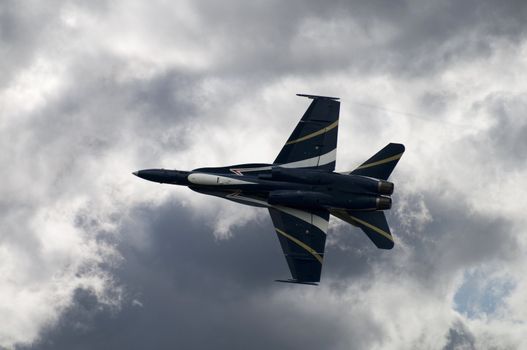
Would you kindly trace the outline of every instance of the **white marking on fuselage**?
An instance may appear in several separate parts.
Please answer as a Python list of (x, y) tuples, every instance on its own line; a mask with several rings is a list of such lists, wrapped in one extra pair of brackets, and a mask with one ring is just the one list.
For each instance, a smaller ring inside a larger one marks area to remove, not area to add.
[(311, 158), (289, 163), (282, 164), (281, 167), (290, 168), (295, 168), (312, 167), (325, 165), (330, 163), (336, 161), (336, 147), (335, 149), (322, 155)]
[(188, 181), (194, 184), (216, 186), (234, 185), (257, 184), (254, 182), (252, 182), (235, 179), (228, 177), (202, 173), (193, 173), (188, 176)]

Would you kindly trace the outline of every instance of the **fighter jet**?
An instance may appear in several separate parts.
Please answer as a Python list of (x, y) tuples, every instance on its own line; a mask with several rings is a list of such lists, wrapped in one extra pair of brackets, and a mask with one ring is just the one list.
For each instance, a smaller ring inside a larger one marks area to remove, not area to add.
[(241, 204), (268, 209), (276, 232), (291, 273), (292, 278), (278, 281), (283, 282), (317, 285), (320, 281), (330, 214), (361, 229), (379, 249), (391, 249), (395, 244), (383, 211), (391, 208), (394, 184), (387, 181), (406, 148), (402, 144), (390, 143), (358, 167), (351, 171), (335, 172), (340, 103), (338, 97), (296, 94), (313, 100), (272, 164), (240, 164), (221, 167), (207, 167), (187, 171), (160, 169), (147, 169), (134, 172), (136, 176), (154, 182), (186, 186), (194, 191), (227, 199)]

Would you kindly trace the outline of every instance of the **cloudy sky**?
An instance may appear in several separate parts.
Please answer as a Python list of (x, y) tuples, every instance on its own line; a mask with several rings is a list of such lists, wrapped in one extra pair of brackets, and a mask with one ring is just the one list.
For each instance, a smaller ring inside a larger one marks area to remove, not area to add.
[[(71, 1), (3, 0), (0, 4), (0, 264), (0, 349), (173, 349), (177, 348), (254, 349), (527, 349), (527, 271), (526, 192), (527, 162), (527, 7), (524, 1), (260, 1)], [(187, 189), (149, 183), (130, 174), (137, 169), (156, 167), (187, 169), (238, 163), (272, 161), (309, 103), (296, 92), (342, 97), (337, 170), (350, 170), (389, 142), (403, 142), (407, 150), (391, 178), (397, 184), (393, 208), (387, 216), (397, 242), (393, 251), (378, 251), (360, 230), (331, 219), (322, 284), (318, 287), (278, 284), (272, 280), (290, 276), (267, 212), (196, 194)]]

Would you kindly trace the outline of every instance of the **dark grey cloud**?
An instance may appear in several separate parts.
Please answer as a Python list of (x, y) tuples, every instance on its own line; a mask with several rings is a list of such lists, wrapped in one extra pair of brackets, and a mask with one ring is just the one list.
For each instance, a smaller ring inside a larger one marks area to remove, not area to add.
[[(140, 349), (153, 345), (160, 350), (178, 347), (202, 348), (213, 344), (217, 348), (250, 347), (255, 349), (274, 347), (293, 349), (303, 346), (306, 341), (321, 347), (332, 347), (339, 342), (343, 328), (337, 321), (309, 310), (301, 310), (276, 301), (271, 296), (279, 290), (297, 291), (303, 286), (291, 286), (272, 282), (275, 278), (286, 277), (289, 273), (270, 222), (266, 225), (256, 225), (248, 232), (235, 232), (236, 239), (216, 241), (208, 229), (192, 218), (196, 215), (173, 203), (160, 208), (138, 208), (132, 212), (133, 219), (124, 227), (119, 245), (124, 261), (116, 273), (120, 282), (127, 286), (127, 299), (121, 311), (99, 308), (96, 296), (85, 290), (77, 290), (74, 306), (64, 314), (57, 328), (52, 329), (35, 346), (19, 348), (58, 349), (89, 349), (95, 347), (106, 349), (119, 348)], [(130, 238), (137, 235), (137, 221), (145, 223), (149, 242), (146, 248), (139, 248), (129, 244)]]
[[(207, 74), (234, 77), (256, 77), (252, 84), (258, 84), (257, 79), (279, 78), (283, 75), (316, 75), (325, 71), (336, 72), (343, 69), (417, 75), (428, 75), (453, 62), (488, 55), (494, 50), (492, 42), (501, 38), (517, 44), (525, 32), (526, 6), (520, 1), (506, 1), (496, 7), (492, 1), (444, 2), (413, 3), (406, 1), (349, 2), (336, 0), (322, 4), (314, 1), (240, 3), (236, 1), (218, 4), (202, 0), (191, 5), (201, 23), (207, 23), (197, 34), (187, 29), (189, 36), (195, 35), (194, 41), (205, 47), (215, 40), (222, 44), (222, 50), (213, 67)], [(14, 1), (8, 1), (2, 5), (2, 35), (3, 45), (9, 64), (3, 64), (6, 78), (19, 68), (30, 63), (38, 49), (45, 47), (40, 40), (45, 41), (50, 31), (63, 29), (60, 20), (61, 10), (70, 5), (96, 16), (104, 17), (113, 8), (104, 2), (56, 2), (45, 6), (35, 3), (20, 4)], [(150, 25), (159, 27), (162, 34), (168, 38), (171, 32), (178, 30), (177, 23), (170, 24), (164, 13), (161, 22), (146, 18)], [(302, 27), (308, 19), (319, 20), (318, 24), (329, 25), (319, 38), (307, 35), (310, 28)], [(386, 25), (386, 33), (377, 38), (375, 31)], [(357, 47), (352, 45), (359, 37), (367, 43)], [(356, 25), (355, 32), (350, 32), (346, 25)]]
[[(31, 120), (27, 130), (31, 133), (28, 150), (35, 153), (44, 151), (55, 153), (57, 158), (72, 157), (63, 164), (69, 170), (81, 169), (80, 161), (87, 161), (78, 157), (79, 153), (95, 160), (109, 150), (124, 142), (129, 142), (130, 131), (137, 133), (137, 140), (154, 138), (163, 130), (171, 130), (171, 138), (157, 138), (158, 146), (163, 149), (177, 149), (183, 151), (189, 139), (184, 132), (186, 125), (199, 121), (199, 83), (202, 79), (193, 75), (176, 71), (170, 71), (141, 80), (119, 81), (117, 76), (122, 73), (125, 62), (117, 58), (103, 55), (97, 55), (93, 57), (83, 57), (68, 67), (68, 77), (62, 94), (48, 100), (45, 107), (34, 112), (35, 121)], [(141, 150), (141, 156), (151, 160), (156, 150), (151, 147), (146, 147)], [(95, 69), (100, 64), (102, 69)], [(64, 152), (65, 148), (71, 152)]]
[[(155, 344), (156, 348), (167, 349), (176, 346), (198, 348), (213, 345), (218, 349), (238, 347), (295, 349), (303, 347), (307, 341), (316, 347), (363, 349), (369, 348), (383, 332), (382, 324), (359, 312), (352, 323), (344, 323), (334, 313), (321, 314), (307, 307), (303, 309), (275, 300), (276, 293), (296, 294), (309, 287), (314, 291), (310, 303), (327, 296), (321, 287), (292, 286), (273, 282), (275, 278), (285, 278), (290, 274), (269, 220), (235, 229), (234, 238), (227, 240), (215, 240), (209, 228), (196, 219), (198, 215), (172, 201), (160, 207), (138, 207), (131, 212), (130, 218), (123, 227), (117, 243), (124, 260), (113, 274), (127, 289), (122, 309), (116, 310), (99, 305), (96, 297), (87, 290), (78, 290), (73, 305), (62, 317), (58, 325), (44, 334), (41, 341), (22, 349), (87, 349), (95, 347), (103, 349), (121, 348), (138, 349)], [(360, 230), (349, 227), (339, 229), (337, 236), (338, 244), (327, 247), (323, 279), (337, 295), (350, 286), (368, 283), (375, 269), (380, 269), (403, 280), (413, 280), (425, 289), (438, 290), (459, 270), (493, 259), (505, 259), (515, 242), (499, 220), (477, 216), (459, 216), (465, 209), (430, 200), (431, 209), (434, 213), (434, 223), (425, 226), (422, 232), (416, 233), (417, 227), (400, 227), (393, 215), (388, 216), (400, 241), (404, 241), (410, 253), (403, 270), (394, 263), (401, 253), (401, 245), (388, 252), (377, 250)], [(459, 322), (448, 330), (446, 349), (473, 346), (474, 338)], [(368, 331), (358, 332), (359, 324), (367, 325)], [(137, 236), (146, 237), (144, 244), (138, 244)], [(351, 308), (355, 307), (344, 302), (342, 307)]]
[(39, 40), (42, 34), (51, 26), (58, 21), (57, 15), (53, 9), (53, 6), (40, 6), (36, 3), (31, 4), (27, 2), (23, 3), (8, 0), (3, 2), (0, 6), (0, 56), (2, 57), (0, 71), (0, 87), (4, 87), (19, 70), (32, 61), (34, 53), (39, 49)]
[(447, 337), (447, 343), (443, 349), (445, 350), (466, 349), (464, 350), (478, 349), (475, 345), (475, 338), (474, 336), (461, 321), (456, 321), (449, 330)]
[[(234, 48), (235, 55), (221, 56), (212, 74), (243, 75), (247, 78), (255, 74), (259, 79), (292, 75), (315, 76), (320, 73), (346, 70), (355, 72), (417, 76), (426, 76), (439, 72), (450, 64), (488, 56), (494, 51), (493, 42), (502, 39), (516, 43), (522, 38), (526, 28), (524, 20), (527, 8), (521, 1), (508, 1), (497, 7), (492, 1), (445, 2), (373, 1), (365, 3), (360, 1), (345, 1), (315, 2), (295, 1), (285, 4), (277, 2), (253, 3), (232, 2), (220, 5), (202, 1), (195, 4), (199, 14), (210, 30), (204, 32), (219, 41), (230, 51)], [(318, 36), (310, 36), (310, 31), (317, 32)]]
[(422, 197), (428, 209), (433, 215), (433, 220), (421, 226), (417, 223), (403, 225), (391, 215), (391, 224), (397, 233), (397, 237), (409, 250), (409, 254), (405, 272), (427, 289), (438, 290), (448, 286), (448, 282), (458, 273), (464, 269), (476, 267), (482, 264), (511, 261), (517, 258), (520, 254), (518, 238), (510, 222), (498, 215), (492, 216), (475, 214), (464, 200), (462, 192), (457, 195), (458, 202), (454, 203), (437, 199), (438, 191), (422, 193), (423, 197), (417, 196), (406, 199), (410, 202), (404, 211), (409, 214), (414, 210), (419, 210), (416, 204)]

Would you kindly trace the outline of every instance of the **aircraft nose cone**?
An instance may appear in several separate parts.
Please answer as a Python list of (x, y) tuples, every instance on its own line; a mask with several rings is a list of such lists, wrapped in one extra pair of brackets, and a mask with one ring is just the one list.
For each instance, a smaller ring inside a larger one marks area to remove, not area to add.
[(155, 182), (162, 183), (168, 182), (166, 171), (163, 169), (142, 169), (144, 170), (140, 170), (133, 172), (132, 173), (132, 174), (142, 179)]
[(187, 177), (190, 172), (174, 170), (158, 169), (142, 169), (131, 173), (134, 175), (145, 180), (161, 183), (177, 184), (184, 185), (188, 184)]

